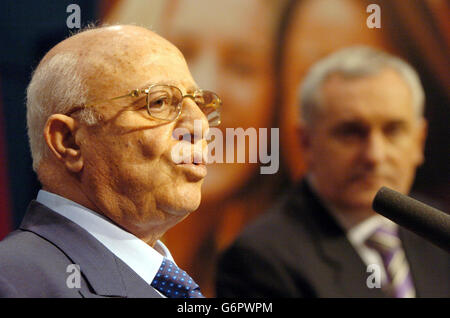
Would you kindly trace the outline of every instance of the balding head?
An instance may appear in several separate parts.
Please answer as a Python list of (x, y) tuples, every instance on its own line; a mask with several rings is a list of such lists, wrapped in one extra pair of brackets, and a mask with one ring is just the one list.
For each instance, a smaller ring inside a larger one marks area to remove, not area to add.
[[(63, 41), (48, 52), (39, 65), (28, 88), (28, 126), (34, 165), (44, 189), (69, 199), (104, 215), (127, 230), (151, 244), (168, 229), (198, 207), (201, 195), (201, 186), (206, 173), (206, 166), (192, 163), (180, 164), (172, 161), (172, 151), (183, 142), (175, 137), (175, 130), (194, 135), (194, 121), (199, 121), (204, 137), (208, 128), (208, 119), (193, 99), (180, 99), (181, 104), (173, 105), (178, 101), (169, 94), (176, 89), (184, 95), (199, 93), (184, 58), (178, 49), (167, 41), (149, 30), (134, 26), (111, 26), (84, 31)], [(175, 108), (180, 112), (173, 119), (163, 117)], [(202, 138), (199, 143), (204, 152), (207, 142)]]
[[(36, 172), (41, 159), (46, 157), (49, 153), (42, 134), (46, 121), (51, 114), (60, 113), (65, 114), (71, 109), (91, 101), (101, 100), (123, 91), (137, 83), (135, 74), (144, 67), (151, 67), (152, 61), (156, 63), (161, 56), (175, 56), (184, 61), (183, 57), (179, 50), (169, 42), (155, 33), (145, 28), (128, 25), (118, 25), (88, 29), (72, 36), (59, 43), (48, 52), (41, 61), (35, 71), (27, 90), (27, 118), (28, 132), (33, 161), (33, 168)], [(98, 120), (93, 109), (84, 109), (79, 115), (81, 120), (89, 124), (93, 124)]]

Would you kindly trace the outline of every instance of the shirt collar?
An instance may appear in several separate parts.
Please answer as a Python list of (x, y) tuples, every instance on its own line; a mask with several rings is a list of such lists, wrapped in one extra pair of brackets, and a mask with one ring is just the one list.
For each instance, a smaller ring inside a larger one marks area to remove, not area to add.
[(174, 261), (172, 256), (167, 248), (159, 239), (155, 244), (153, 248), (132, 234), (124, 230), (113, 223), (103, 216), (89, 209), (70, 200), (53, 193), (44, 190), (40, 190), (36, 200), (41, 203), (80, 226), (92, 235), (114, 254), (124, 262), (143, 279), (150, 285), (157, 273), (164, 257)]
[(354, 226), (347, 231), (347, 236), (351, 242), (357, 245), (364, 244), (369, 237), (373, 234), (378, 227), (383, 226), (389, 227), (394, 229), (398, 226), (391, 221), (384, 217), (380, 215), (374, 215), (360, 223)]
[(351, 217), (343, 211), (337, 208), (332, 205), (325, 204), (330, 212), (331, 214), (344, 230), (348, 239), (352, 244), (354, 246), (359, 246), (363, 245), (370, 236), (374, 233), (377, 228), (381, 226), (385, 226), (394, 229), (399, 226), (398, 225), (381, 215), (375, 214), (363, 220), (355, 219)]

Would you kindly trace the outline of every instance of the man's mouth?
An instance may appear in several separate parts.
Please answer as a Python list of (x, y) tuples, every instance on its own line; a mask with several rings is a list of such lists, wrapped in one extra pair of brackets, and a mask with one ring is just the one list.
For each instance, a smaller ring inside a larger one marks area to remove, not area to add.
[(387, 185), (389, 184), (391, 180), (386, 175), (372, 174), (368, 174), (366, 175), (361, 175), (355, 178), (353, 178), (352, 182), (365, 187), (380, 187), (383, 185)]
[(205, 165), (207, 161), (207, 158), (204, 158), (203, 153), (195, 152), (194, 152), (191, 159), (193, 164), (198, 165), (202, 164)]
[(207, 169), (206, 164), (207, 164), (206, 151), (202, 152), (196, 151), (192, 151), (190, 156), (185, 156), (181, 162), (176, 165), (183, 170), (187, 177), (189, 181), (197, 182), (206, 177), (207, 173)]
[(207, 176), (207, 168), (205, 164), (203, 163), (197, 163), (191, 162), (193, 163), (181, 163), (177, 165), (177, 166), (183, 170), (187, 177), (189, 181), (199, 181)]

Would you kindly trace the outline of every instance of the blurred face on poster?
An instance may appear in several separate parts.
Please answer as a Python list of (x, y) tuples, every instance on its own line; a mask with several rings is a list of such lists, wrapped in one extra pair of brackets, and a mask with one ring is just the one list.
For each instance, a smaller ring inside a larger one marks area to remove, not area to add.
[[(241, 127), (245, 129), (252, 127), (257, 128), (270, 127), (272, 119), (273, 95), (273, 74), (272, 63), (274, 43), (272, 41), (275, 24), (270, 2), (254, 0), (233, 0), (221, 1), (201, 0), (195, 1), (181, 0), (168, 2), (163, 14), (162, 33), (183, 52), (192, 73), (198, 84), (207, 89), (215, 91), (220, 95), (224, 103), (221, 127), (225, 135), (225, 129)], [(219, 200), (229, 195), (243, 185), (257, 170), (257, 164), (241, 163), (216, 163), (209, 166), (208, 173), (203, 190), (205, 199), (211, 201)], [(250, 148), (246, 145), (247, 155)]]

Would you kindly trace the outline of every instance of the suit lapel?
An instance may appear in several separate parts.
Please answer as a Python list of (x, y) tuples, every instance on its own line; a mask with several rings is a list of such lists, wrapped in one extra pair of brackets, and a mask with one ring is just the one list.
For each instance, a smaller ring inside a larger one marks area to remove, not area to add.
[(127, 265), (120, 259), (116, 257), (117, 266), (123, 278), (123, 282), (127, 293), (127, 297), (132, 298), (162, 298), (161, 294), (160, 294), (152, 287)]
[(160, 297), (158, 293), (125, 264), (106, 248), (96, 239), (86, 231), (73, 222), (62, 216), (36, 201), (32, 201), (29, 207), (26, 215), (20, 227), (23, 230), (30, 231), (44, 238), (53, 244), (58, 248), (75, 264), (80, 265), (81, 272), (87, 280), (93, 291), (84, 290), (79, 292), (86, 297), (104, 296), (111, 297)]
[(163, 298), (156, 290), (152, 288), (128, 266), (119, 258), (115, 257), (116, 264), (122, 278), (122, 282), (125, 289), (126, 296), (116, 295), (100, 295), (92, 292), (86, 289), (80, 290), (80, 294), (85, 298), (114, 297), (141, 298)]
[(380, 289), (367, 287), (367, 279), (371, 273), (367, 271), (367, 267), (346, 237), (345, 234), (337, 236), (324, 236), (323, 239), (319, 241), (323, 258), (330, 264), (330, 268), (333, 272), (334, 270), (336, 286), (339, 286), (340, 290), (342, 293), (343, 297), (364, 297), (377, 298), (385, 296)]
[(376, 288), (371, 289), (367, 287), (366, 282), (370, 274), (367, 271), (367, 267), (347, 238), (344, 231), (327, 211), (318, 198), (304, 181), (301, 185), (300, 191), (301, 195), (297, 204), (304, 206), (298, 207), (296, 211), (305, 211), (311, 235), (314, 239), (318, 254), (329, 266), (329, 268), (332, 273), (338, 290), (336, 290), (337, 297), (364, 297), (385, 297), (381, 290)]

